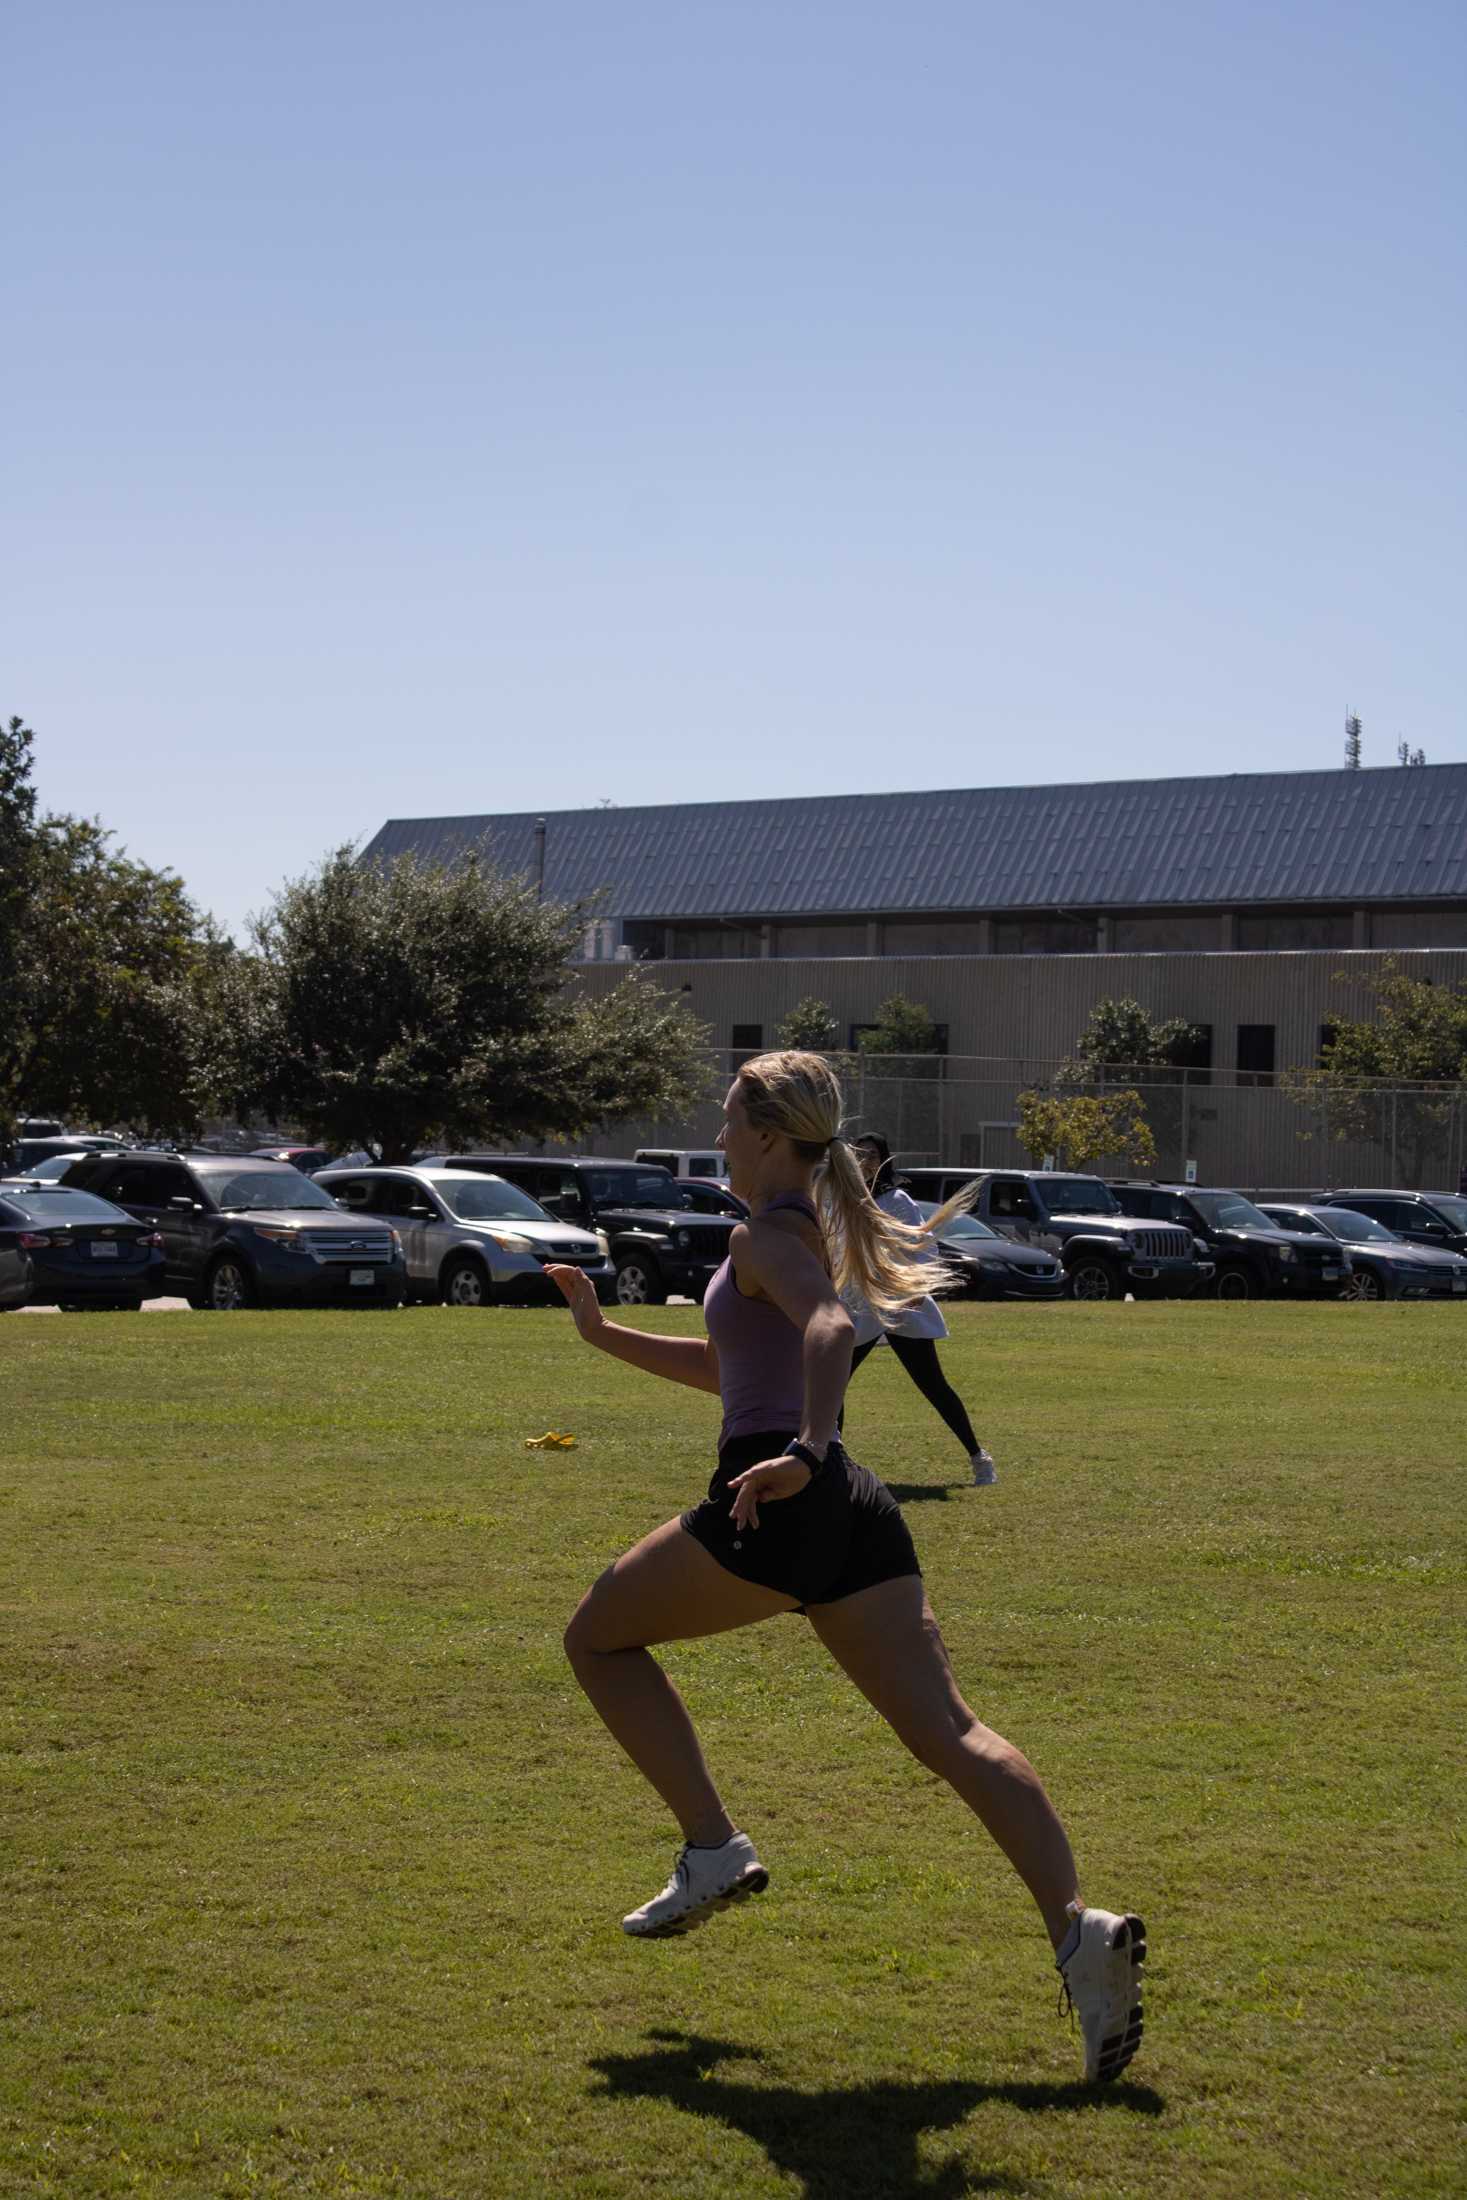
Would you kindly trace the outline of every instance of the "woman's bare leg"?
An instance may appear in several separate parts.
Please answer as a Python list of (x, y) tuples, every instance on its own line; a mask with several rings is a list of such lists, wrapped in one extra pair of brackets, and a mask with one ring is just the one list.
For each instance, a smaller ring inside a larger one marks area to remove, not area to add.
[(957, 1689), (944, 1644), (919, 1577), (911, 1576), (883, 1583), (835, 1603), (809, 1607), (809, 1617), (823, 1643), (917, 1759), (944, 1778), (978, 1816), (1033, 1895), (1056, 1948), (1069, 1928), (1065, 1905), (1078, 1898), (1076, 1865), (1065, 1831), (1034, 1770), (1022, 1753), (978, 1720)]
[(728, 1572), (674, 1519), (653, 1532), (612, 1564), (583, 1598), (565, 1633), (565, 1647), (576, 1677), (613, 1737), (667, 1804), (689, 1843), (715, 1846), (735, 1831), (706, 1767), (698, 1739), (680, 1695), (649, 1651), (647, 1645), (720, 1633), (796, 1609), (796, 1600), (747, 1582)]

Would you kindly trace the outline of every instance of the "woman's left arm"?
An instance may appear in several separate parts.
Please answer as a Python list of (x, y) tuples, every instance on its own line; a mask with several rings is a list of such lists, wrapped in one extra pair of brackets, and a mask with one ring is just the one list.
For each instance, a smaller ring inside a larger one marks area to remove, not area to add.
[[(823, 1459), (835, 1435), (851, 1363), (855, 1328), (820, 1260), (791, 1228), (772, 1221), (748, 1223), (738, 1261), (739, 1271), (803, 1333), (804, 1402), (799, 1439)], [(752, 1467), (729, 1484), (736, 1493), (733, 1518), (740, 1526), (757, 1526), (758, 1502), (797, 1495), (811, 1477), (805, 1463), (787, 1455)]]

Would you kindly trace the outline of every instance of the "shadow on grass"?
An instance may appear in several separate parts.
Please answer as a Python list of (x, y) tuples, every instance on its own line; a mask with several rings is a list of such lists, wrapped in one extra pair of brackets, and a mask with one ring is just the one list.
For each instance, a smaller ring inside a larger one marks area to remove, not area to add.
[(1123, 2111), (1155, 2117), (1164, 2106), (1161, 2096), (1143, 2085), (1098, 2089), (1080, 2084), (988, 2083), (968, 2080), (905, 2082), (889, 2080), (854, 2086), (805, 2089), (725, 2078), (718, 2073), (722, 2062), (758, 2063), (766, 2059), (759, 2049), (682, 2032), (653, 2030), (645, 2053), (593, 2057), (590, 2067), (600, 2073), (605, 2094), (624, 2099), (661, 2099), (693, 2115), (722, 2122), (753, 2140), (776, 2168), (798, 2179), (808, 2200), (961, 2200), (961, 2196), (988, 2192), (1021, 2194), (1032, 2188), (1008, 2172), (973, 2169), (955, 2157), (929, 2167), (918, 2158), (918, 2141), (923, 2132), (952, 2129), (986, 2100), (1003, 2101), (1027, 2111)]
[(970, 1480), (944, 1486), (916, 1485), (886, 1481), (885, 1486), (891, 1495), (902, 1505), (925, 1501), (947, 1501), (972, 1487)]

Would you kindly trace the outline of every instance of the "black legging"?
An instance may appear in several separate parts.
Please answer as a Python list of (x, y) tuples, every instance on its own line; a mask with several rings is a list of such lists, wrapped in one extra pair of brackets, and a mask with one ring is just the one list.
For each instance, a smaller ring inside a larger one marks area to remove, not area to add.
[[(970, 1455), (978, 1449), (978, 1442), (963, 1403), (943, 1374), (934, 1340), (911, 1338), (887, 1331), (885, 1340), (912, 1381)], [(862, 1362), (883, 1340), (879, 1337), (856, 1347), (853, 1353), (851, 1367), (852, 1378)]]

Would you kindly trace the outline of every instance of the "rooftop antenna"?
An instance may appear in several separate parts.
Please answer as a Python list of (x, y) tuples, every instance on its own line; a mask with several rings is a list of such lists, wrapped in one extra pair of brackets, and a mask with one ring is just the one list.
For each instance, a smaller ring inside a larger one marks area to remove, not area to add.
[(1414, 751), (1406, 739), (1402, 738), (1398, 743), (1397, 754), (1399, 764), (1406, 767), (1420, 767), (1425, 765), (1426, 759), (1424, 750), (1418, 747)]
[(1358, 771), (1361, 767), (1362, 728), (1359, 714), (1347, 713), (1345, 724), (1345, 768)]

